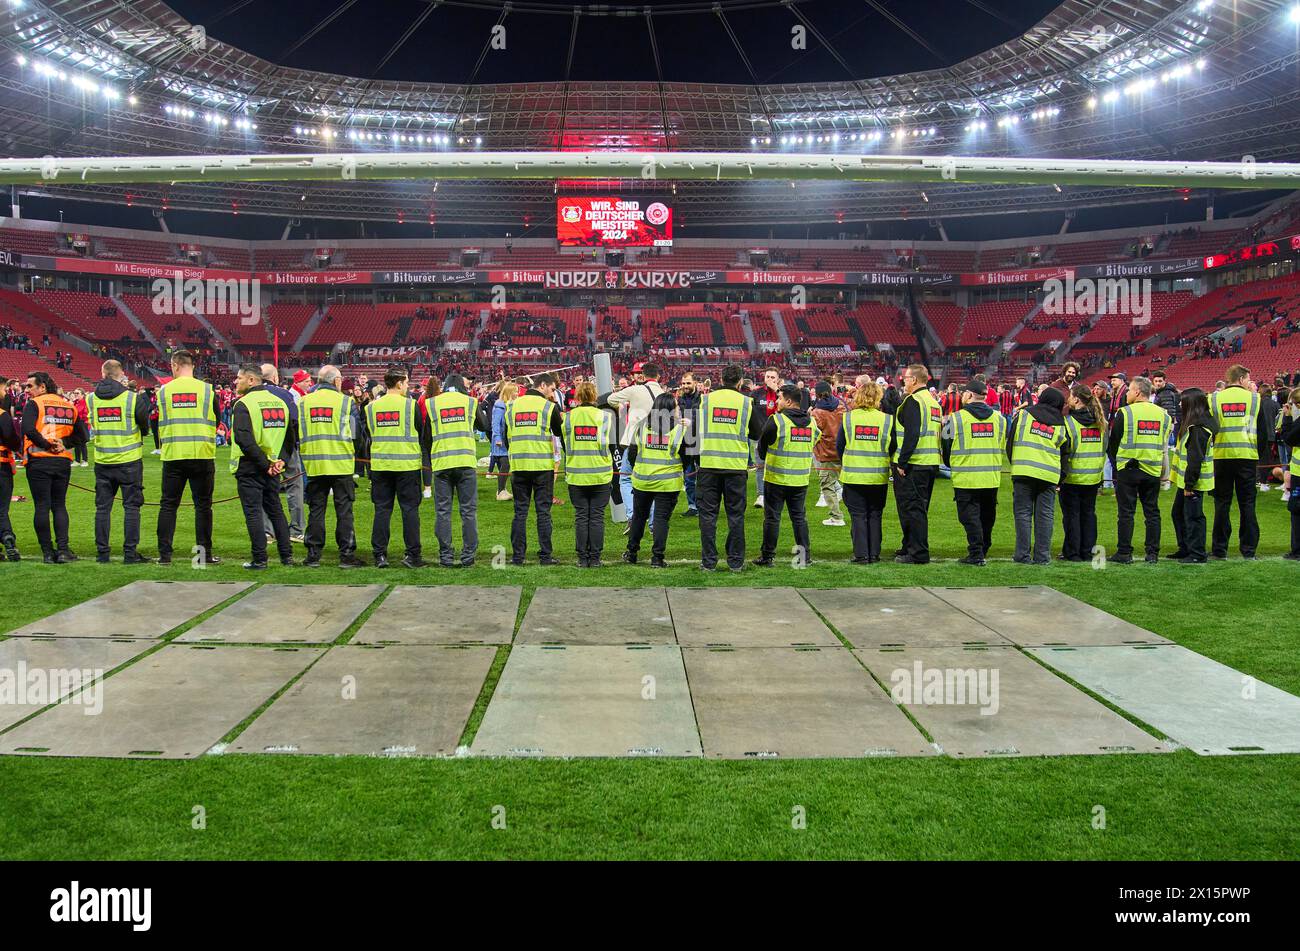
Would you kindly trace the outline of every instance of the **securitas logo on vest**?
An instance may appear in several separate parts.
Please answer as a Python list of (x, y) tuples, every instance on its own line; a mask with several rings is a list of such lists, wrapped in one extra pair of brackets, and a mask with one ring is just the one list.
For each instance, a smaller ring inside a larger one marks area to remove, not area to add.
[(1237, 418), (1244, 417), (1247, 413), (1247, 404), (1243, 403), (1227, 403), (1221, 405), (1222, 416), (1230, 418), (1237, 417)]
[(537, 425), (538, 421), (538, 412), (516, 412), (514, 415), (514, 421), (516, 426), (526, 426)]
[(812, 442), (813, 438), (813, 430), (808, 427), (792, 427), (790, 430), (790, 440), (793, 442)]
[(1040, 422), (1036, 420), (1031, 422), (1030, 433), (1044, 438), (1051, 439), (1055, 437), (1055, 427)]
[(1137, 430), (1139, 435), (1147, 435), (1158, 436), (1162, 428), (1161, 422), (1157, 420), (1139, 420), (1137, 423)]
[(96, 419), (100, 422), (120, 422), (122, 418), (122, 409), (119, 407), (96, 407)]
[(439, 416), (440, 422), (444, 424), (455, 423), (462, 423), (466, 421), (466, 411), (464, 407), (451, 407), (439, 409)]
[(333, 421), (334, 415), (333, 407), (324, 406), (319, 407), (310, 407), (310, 421), (314, 423), (319, 422), (328, 423)]
[(386, 411), (384, 412), (376, 412), (375, 417), (376, 427), (396, 427), (401, 425), (401, 413), (397, 411)]
[(978, 438), (988, 438), (995, 436), (995, 426), (991, 423), (972, 423), (970, 430), (972, 436)]
[(596, 441), (598, 438), (598, 427), (592, 426), (573, 426), (574, 441)]
[(262, 424), (263, 428), (285, 428), (287, 421), (287, 410), (280, 408), (270, 408), (269, 407), (261, 409)]
[(878, 441), (880, 436), (880, 427), (872, 425), (856, 425), (854, 432), (856, 439), (869, 440)]
[(44, 414), (46, 423), (51, 423), (57, 425), (75, 425), (76, 413), (75, 408), (64, 406), (52, 405), (47, 407)]
[(198, 407), (198, 393), (183, 392), (170, 394), (170, 402), (172, 407), (178, 409), (193, 409)]
[(721, 424), (734, 425), (738, 422), (739, 412), (735, 409), (720, 407), (712, 407), (711, 417), (713, 422)]
[(933, 422), (942, 422), (942, 408), (938, 406), (932, 406), (930, 409), (930, 417)]
[(645, 441), (647, 448), (668, 448), (671, 444), (671, 437), (648, 432), (645, 436)]
[(1101, 442), (1102, 434), (1100, 428), (1084, 428), (1080, 430), (1080, 441), (1083, 443), (1096, 443)]
[(68, 888), (56, 888), (51, 893), (50, 921), (57, 923), (95, 923), (128, 922), (136, 932), (150, 931), (151, 926), (152, 889), (148, 888), (83, 888), (75, 879)]

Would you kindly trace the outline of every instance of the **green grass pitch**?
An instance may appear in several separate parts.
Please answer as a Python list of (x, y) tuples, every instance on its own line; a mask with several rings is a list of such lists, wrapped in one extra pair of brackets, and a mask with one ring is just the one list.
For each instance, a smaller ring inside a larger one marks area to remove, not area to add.
[[(0, 855), (7, 859), (684, 858), (875, 858), (1286, 859), (1300, 853), (1300, 755), (1202, 758), (1181, 750), (1173, 754), (956, 761), (948, 759), (754, 762), (621, 760), (529, 761), (210, 756), (188, 763), (0, 756)], [(1289, 519), (1278, 492), (1260, 494), (1261, 559), (1187, 567), (1171, 562), (1106, 567), (1057, 563), (1044, 568), (1013, 565), (1009, 480), (1004, 487), (991, 565), (979, 570), (954, 563), (966, 551), (947, 482), (938, 482), (931, 510), (931, 566), (850, 566), (848, 528), (823, 527), (826, 509), (810, 508), (814, 565), (701, 575), (697, 521), (674, 517), (665, 572), (643, 564), (582, 571), (573, 566), (571, 507), (555, 508), (556, 553), (564, 565), (499, 569), (490, 566), (493, 545), (507, 545), (511, 503), (494, 500), (495, 482), (482, 481), (479, 512), (481, 551), (477, 568), (337, 572), (331, 538), (322, 570), (279, 567), (252, 576), (240, 568), (249, 549), (237, 501), (218, 506), (215, 542), (225, 564), (197, 573), (184, 555), (193, 539), (189, 510), (180, 512), (173, 567), (120, 565), (120, 511), (116, 514), (114, 565), (94, 563), (92, 494), (71, 490), (72, 544), (83, 560), (70, 566), (42, 566), (32, 531), (30, 503), (14, 503), (11, 513), (26, 560), (3, 566), (5, 631), (138, 578), (314, 583), (523, 584), (526, 601), (538, 586), (731, 586), (742, 599), (750, 586), (1049, 585), (1293, 693), (1300, 693), (1300, 634), (1294, 610), (1300, 567), (1279, 557), (1286, 549)], [(364, 480), (356, 504), (361, 554), (367, 556), (371, 505)], [(1115, 548), (1115, 500), (1104, 496), (1099, 503), (1102, 546)], [(509, 650), (502, 647), (463, 741), (472, 736)], [(432, 503), (422, 507), (425, 558), (436, 558)], [(217, 499), (235, 495), (223, 449), (219, 456)], [(146, 499), (158, 500), (159, 462), (146, 456)], [(156, 507), (145, 510), (141, 551), (153, 554)], [(750, 509), (747, 522), (750, 558), (757, 552), (762, 513)], [(623, 535), (609, 526), (605, 561), (617, 563)], [(886, 522), (885, 552), (898, 546), (892, 499)], [(1166, 552), (1172, 550), (1168, 492), (1161, 494)], [(75, 469), (74, 483), (91, 487), (94, 469)], [(400, 555), (400, 528), (395, 517), (393, 551)], [(1105, 809), (1105, 828), (1096, 828), (1096, 806)], [(29, 495), (21, 474), (14, 492)]]

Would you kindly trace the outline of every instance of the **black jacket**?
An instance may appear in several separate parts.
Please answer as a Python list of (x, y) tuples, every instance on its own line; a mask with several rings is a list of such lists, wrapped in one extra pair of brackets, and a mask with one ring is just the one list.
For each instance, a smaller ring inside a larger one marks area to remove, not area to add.
[[(758, 454), (760, 458), (766, 459), (769, 450), (775, 444), (778, 434), (777, 423), (773, 417), (768, 417), (759, 436), (757, 446)], [(796, 426), (805, 427), (812, 425), (811, 417), (808, 412), (802, 409), (790, 409), (781, 412)]]
[(1207, 451), (1218, 425), (1211, 420), (1208, 428), (1200, 425), (1193, 425), (1188, 432), (1186, 445), (1187, 457), (1183, 462), (1184, 478), (1185, 486), (1194, 484), (1201, 478), (1201, 470), (1206, 457)]
[[(247, 474), (251, 472), (265, 474), (272, 464), (256, 441), (247, 404), (241, 399), (234, 404), (232, 419), (232, 441), (237, 444), (241, 452), (241, 457), (238, 463), (237, 474)], [(278, 457), (287, 464), (292, 457), (297, 445), (297, 428), (286, 423), (286, 435)], [(249, 389), (248, 393), (260, 391), (270, 392), (265, 385)]]
[[(898, 460), (894, 465), (906, 468), (916, 447), (923, 423), (920, 401), (913, 399), (909, 399), (904, 395), (902, 403), (897, 412), (894, 430), (894, 444), (898, 450)], [(932, 465), (922, 468), (937, 468)]]

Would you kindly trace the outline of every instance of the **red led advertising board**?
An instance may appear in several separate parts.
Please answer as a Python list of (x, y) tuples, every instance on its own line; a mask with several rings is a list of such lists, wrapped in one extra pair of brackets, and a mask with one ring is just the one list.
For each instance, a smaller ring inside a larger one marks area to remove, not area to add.
[(617, 197), (562, 197), (557, 198), (557, 235), (560, 246), (597, 247), (633, 247), (672, 246), (672, 208), (660, 200)]

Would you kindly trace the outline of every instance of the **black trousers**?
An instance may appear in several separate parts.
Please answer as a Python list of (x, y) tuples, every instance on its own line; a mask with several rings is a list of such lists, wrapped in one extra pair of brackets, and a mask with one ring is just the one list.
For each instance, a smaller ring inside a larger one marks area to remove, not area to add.
[(13, 492), (13, 473), (8, 465), (0, 466), (0, 543), (5, 539), (14, 537), (14, 533), (10, 519), (9, 511)]
[(116, 494), (121, 493), (124, 517), (123, 554), (128, 557), (136, 554), (140, 537), (141, 509), (144, 502), (143, 473), (143, 461), (119, 464), (95, 464), (95, 494), (96, 510), (94, 526), (97, 555), (107, 557), (111, 550), (110, 542), (112, 509)]
[(717, 563), (716, 530), (720, 510), (724, 508), (728, 527), (725, 548), (729, 567), (739, 569), (744, 566), (745, 552), (744, 516), (747, 503), (747, 470), (724, 470), (700, 468), (697, 473), (696, 496), (701, 538), (701, 562), (704, 567), (713, 568)]
[(1226, 557), (1229, 541), (1232, 533), (1231, 514), (1232, 499), (1235, 494), (1240, 514), (1239, 548), (1243, 557), (1254, 556), (1259, 540), (1259, 529), (1256, 514), (1256, 500), (1258, 487), (1256, 463), (1252, 460), (1230, 459), (1214, 461), (1214, 508), (1212, 554), (1218, 557)]
[(308, 507), (308, 521), (305, 538), (309, 558), (318, 558), (325, 545), (326, 535), (326, 514), (331, 490), (333, 491), (334, 509), (336, 519), (335, 539), (341, 557), (352, 555), (356, 548), (353, 511), (355, 498), (355, 481), (350, 474), (337, 475), (321, 475), (309, 477), (305, 489), (305, 500)]
[(1288, 508), (1290, 515), (1291, 537), (1291, 554), (1300, 557), (1300, 486), (1295, 485), (1293, 476), (1293, 486), (1288, 503)]
[(1131, 464), (1115, 475), (1115, 491), (1118, 510), (1117, 555), (1131, 555), (1133, 551), (1132, 541), (1136, 509), (1139, 501), (1143, 508), (1145, 527), (1145, 550), (1147, 557), (1159, 557), (1161, 526), (1159, 510), (1160, 479), (1143, 471), (1135, 464)]
[(998, 488), (954, 488), (954, 499), (959, 521), (966, 532), (969, 558), (983, 558), (991, 547), (992, 533), (995, 522), (998, 502)]
[(937, 466), (908, 466), (907, 476), (899, 476), (895, 466), (894, 475), (895, 499), (903, 538), (902, 547), (904, 553), (920, 563), (927, 563), (930, 559), (928, 544), (928, 510), (931, 499)]
[(1172, 508), (1172, 518), (1178, 552), (1199, 560), (1206, 560), (1206, 532), (1207, 522), (1204, 511), (1204, 492), (1195, 492), (1189, 497), (1184, 494), (1184, 490), (1175, 487), (1174, 492), (1175, 496)]
[(391, 520), (395, 501), (400, 510), (405, 556), (416, 560), (422, 556), (419, 508), (422, 496), (422, 481), (419, 469), (396, 471), (371, 468), (371, 496), (374, 509), (371, 542), (373, 555), (386, 557), (390, 538)]
[(279, 555), (282, 561), (291, 561), (293, 552), (288, 523), (280, 498), (279, 477), (266, 474), (241, 461), (235, 475), (238, 494), (250, 540), (252, 563), (266, 563), (268, 556), (264, 516), (271, 521)]
[(670, 518), (680, 495), (676, 492), (652, 492), (638, 489), (633, 492), (633, 512), (630, 522), (627, 546), (627, 550), (634, 554), (638, 552), (643, 538), (647, 522), (653, 508), (652, 539), (652, 557), (657, 560), (662, 560), (665, 554), (670, 525)]
[(568, 485), (568, 491), (574, 514), (577, 559), (580, 566), (587, 566), (600, 561), (604, 546), (605, 523), (604, 513), (610, 499), (612, 488), (609, 482), (597, 485)]
[(1097, 542), (1098, 531), (1097, 527), (1096, 504), (1101, 482), (1091, 485), (1062, 484), (1059, 499), (1063, 517), (1064, 540), (1061, 553), (1063, 558), (1070, 560), (1090, 559)]
[(764, 508), (761, 556), (766, 561), (774, 557), (779, 541), (780, 525), (783, 508), (788, 508), (796, 548), (795, 557), (805, 564), (811, 560), (809, 529), (806, 514), (806, 500), (808, 485), (790, 486), (777, 484), (768, 479), (764, 485)]
[(870, 485), (843, 483), (843, 502), (850, 515), (850, 530), (854, 559), (878, 561), (881, 553), (883, 513), (885, 509), (888, 490), (888, 484)]
[[(34, 528), (43, 553), (49, 554), (69, 550), (69, 520), (66, 504), (66, 498), (70, 479), (71, 461), (64, 459), (37, 459), (28, 460), (27, 474), (34, 505)], [(53, 523), (53, 541), (51, 534), (51, 519)]]
[(511, 473), (514, 510), (511, 528), (512, 559), (517, 562), (523, 562), (527, 549), (527, 523), (530, 504), (535, 506), (539, 557), (544, 560), (552, 557), (552, 520), (551, 511), (554, 495), (554, 472), (550, 469), (536, 471), (516, 470)]
[(177, 460), (163, 463), (160, 504), (157, 525), (158, 550), (160, 557), (169, 558), (172, 554), (178, 511), (185, 488), (188, 484), (194, 509), (195, 543), (205, 559), (213, 554), (213, 524), (212, 505), (215, 477), (215, 460)]

